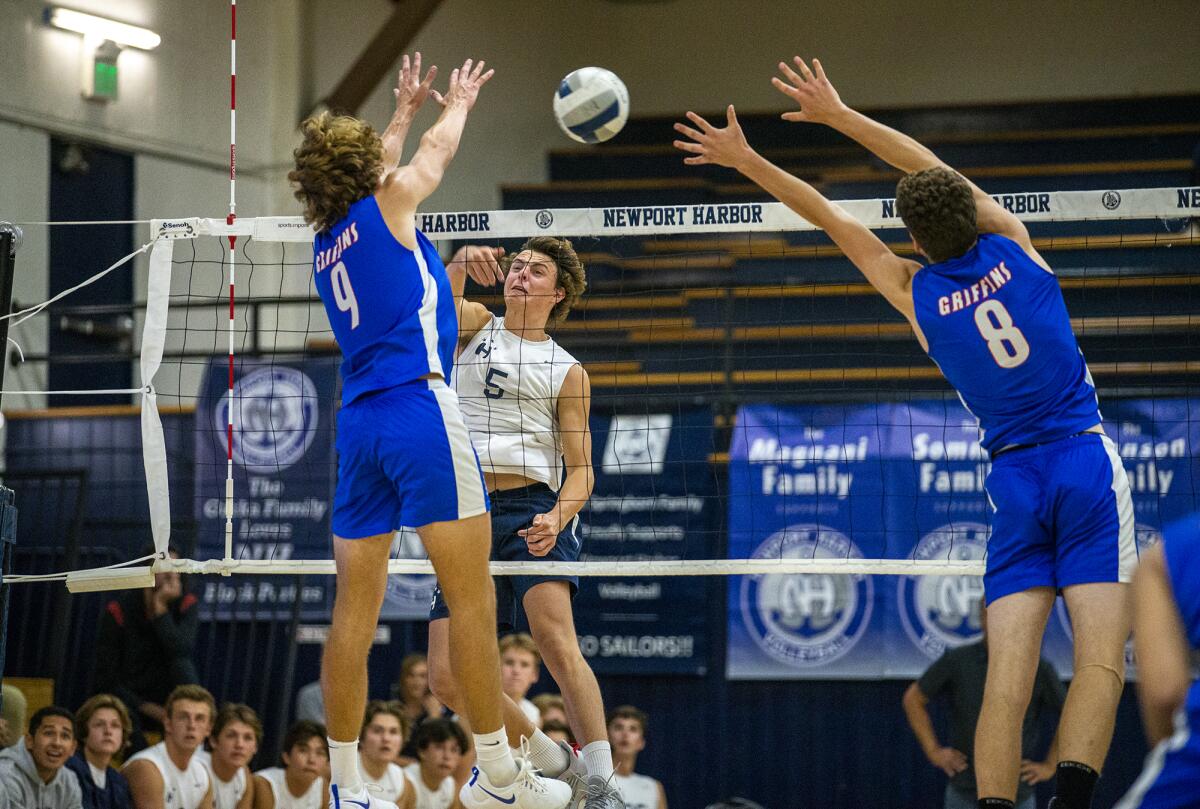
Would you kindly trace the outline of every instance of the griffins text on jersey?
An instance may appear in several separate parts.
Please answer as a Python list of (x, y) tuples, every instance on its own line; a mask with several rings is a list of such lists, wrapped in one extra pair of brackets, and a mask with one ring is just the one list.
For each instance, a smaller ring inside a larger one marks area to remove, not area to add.
[(1002, 260), (998, 265), (994, 267), (973, 284), (951, 294), (939, 297), (938, 302), (938, 313), (943, 316), (958, 312), (975, 304), (987, 298), (1005, 284), (1012, 279), (1012, 273)]
[(315, 257), (315, 271), (319, 273), (341, 259), (342, 253), (357, 242), (359, 238), (356, 223), (352, 221), (338, 236), (333, 246), (320, 251)]

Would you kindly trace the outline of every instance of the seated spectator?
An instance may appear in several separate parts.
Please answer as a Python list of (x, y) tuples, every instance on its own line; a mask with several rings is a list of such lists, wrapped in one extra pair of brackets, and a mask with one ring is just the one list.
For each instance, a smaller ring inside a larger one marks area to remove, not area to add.
[(88, 699), (76, 714), (75, 727), (79, 748), (65, 765), (75, 773), (81, 788), (83, 809), (132, 809), (132, 798), (128, 782), (122, 774), (111, 766), (113, 758), (125, 750), (133, 727), (127, 708), (117, 697), (100, 693)]
[(535, 727), (541, 727), (541, 715), (535, 704), (526, 698), (528, 691), (540, 679), (542, 659), (539, 651), (531, 636), (526, 633), (512, 633), (501, 638), (499, 642), (501, 657), (501, 671), (502, 689), (522, 710)]
[[(426, 719), (443, 717), (447, 710), (433, 695), (430, 689), (428, 663), (425, 655), (417, 652), (406, 655), (402, 660), (399, 677), (392, 690), (393, 699), (400, 703), (413, 731)], [(418, 757), (412, 745), (413, 736), (410, 732), (408, 741), (402, 750), (401, 757), (405, 763), (414, 763)]]
[(610, 713), (608, 720), (608, 728), (616, 773), (614, 779), (626, 803), (627, 809), (667, 809), (667, 801), (662, 784), (653, 778), (635, 772), (637, 756), (646, 746), (646, 733), (648, 722), (646, 714), (633, 706), (625, 705), (617, 708)]
[(410, 787), (402, 769), (395, 761), (403, 747), (408, 728), (407, 720), (398, 703), (373, 700), (367, 706), (360, 735), (359, 752), (361, 776), (365, 784), (378, 786), (381, 799), (395, 803), (402, 809), (414, 809), (414, 789)]
[(282, 767), (271, 767), (255, 773), (254, 809), (324, 809), (328, 802), (328, 778), (329, 758), (324, 725), (303, 720), (293, 725), (284, 737), (281, 756)]
[(64, 708), (51, 706), (39, 710), (31, 717), (24, 743), (11, 746), (0, 753), (0, 790), (5, 792), (8, 803), (15, 809), (82, 809), (80, 784), (74, 773), (64, 766), (76, 749), (74, 715)]
[(449, 809), (456, 804), (458, 792), (454, 774), (467, 747), (466, 735), (458, 723), (444, 719), (427, 719), (414, 732), (412, 741), (418, 752), (418, 761), (405, 768), (405, 774), (414, 787), (415, 795), (415, 809)]
[(556, 742), (564, 742), (573, 747), (577, 744), (575, 738), (569, 726), (564, 722), (557, 719), (549, 719), (543, 721), (542, 731), (550, 738)]
[(21, 730), (25, 728), (27, 705), (24, 694), (17, 687), (5, 682), (0, 688), (0, 748), (7, 748), (18, 742), (21, 738)]
[(204, 763), (212, 780), (214, 809), (250, 809), (253, 805), (253, 777), (248, 765), (256, 754), (262, 739), (263, 731), (261, 721), (254, 710), (243, 704), (228, 703), (218, 711), (209, 740), (211, 752), (197, 751)]
[(564, 700), (560, 694), (552, 693), (543, 693), (536, 696), (532, 699), (533, 705), (538, 709), (542, 724), (544, 731), (546, 722), (558, 722), (569, 726)]
[(163, 741), (134, 755), (125, 765), (123, 772), (128, 780), (136, 809), (213, 809), (213, 790), (208, 772), (197, 752), (209, 734), (215, 710), (214, 699), (206, 689), (196, 685), (180, 685), (167, 696), (164, 707), (164, 736)]
[(296, 698), (295, 714), (297, 722), (306, 721), (322, 725), (325, 721), (325, 712), (322, 688), (320, 681), (315, 681), (299, 688)]
[[(154, 588), (127, 591), (107, 603), (100, 617), (96, 642), (96, 690), (113, 694), (128, 705), (135, 728), (134, 748), (144, 747), (141, 728), (156, 730), (161, 728), (164, 716), (163, 702), (176, 686), (199, 682), (193, 656), (197, 623), (196, 596), (184, 592), (180, 575), (174, 572), (156, 574)], [(177, 559), (178, 553), (172, 548), (171, 557)]]
[[(945, 809), (977, 806), (973, 753), (975, 731), (982, 705), (988, 663), (986, 609), (981, 605), (979, 614), (984, 637), (977, 642), (946, 650), (905, 693), (902, 703), (911, 728), (929, 762), (949, 777), (944, 798)], [(1059, 714), (1065, 702), (1066, 692), (1056, 672), (1047, 660), (1041, 659), (1022, 730), (1022, 757), (1015, 809), (1034, 809), (1036, 801), (1034, 785), (1054, 777), (1056, 765), (1056, 739), (1044, 760), (1034, 760), (1034, 751), (1043, 714)], [(928, 702), (943, 694), (950, 702), (950, 736), (948, 745), (943, 746), (937, 737), (927, 707)]]

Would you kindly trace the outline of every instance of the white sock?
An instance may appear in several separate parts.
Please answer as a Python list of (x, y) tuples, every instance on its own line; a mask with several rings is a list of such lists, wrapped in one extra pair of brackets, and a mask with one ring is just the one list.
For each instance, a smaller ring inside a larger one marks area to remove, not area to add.
[(594, 741), (582, 747), (582, 756), (589, 776), (600, 776), (607, 780), (613, 776), (614, 770), (610, 743), (606, 741)]
[(340, 789), (350, 792), (357, 792), (363, 788), (363, 784), (359, 770), (358, 740), (342, 742), (327, 737), (332, 781)]
[(503, 726), (492, 733), (473, 734), (478, 768), (486, 774), (490, 782), (496, 786), (505, 786), (513, 782), (516, 777), (518, 769), (509, 747), (506, 731)]
[(532, 736), (529, 740), (530, 759), (536, 768), (547, 777), (556, 778), (568, 769), (570, 762), (567, 752), (540, 729), (535, 729)]

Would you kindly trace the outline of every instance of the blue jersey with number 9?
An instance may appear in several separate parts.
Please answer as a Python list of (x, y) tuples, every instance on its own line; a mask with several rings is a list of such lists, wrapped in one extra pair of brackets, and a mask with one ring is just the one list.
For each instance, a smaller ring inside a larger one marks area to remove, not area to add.
[(346, 217), (314, 239), (314, 283), (328, 315), (337, 342), (342, 352), (343, 406), (367, 393), (388, 389), (434, 373), (449, 380), (457, 341), (457, 326), (452, 292), (443, 262), (432, 243), (417, 230), (418, 250), (410, 250), (398, 241), (387, 226), (373, 195), (352, 204)]
[(991, 453), (1011, 445), (1044, 443), (1086, 430), (1101, 421), (1095, 389), (1073, 331), (1056, 277), (1033, 260), (1016, 242), (996, 234), (981, 234), (975, 246), (961, 257), (923, 267), (913, 278), (912, 293), (917, 321), (928, 342), (928, 352), (979, 423), (982, 447)]

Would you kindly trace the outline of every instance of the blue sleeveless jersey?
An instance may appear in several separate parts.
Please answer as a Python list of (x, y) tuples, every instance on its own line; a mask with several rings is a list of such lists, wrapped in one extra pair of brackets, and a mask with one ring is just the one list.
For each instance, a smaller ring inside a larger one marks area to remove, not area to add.
[(1072, 330), (1057, 278), (1032, 260), (1016, 242), (996, 234), (980, 234), (976, 245), (961, 257), (923, 267), (912, 279), (912, 294), (917, 321), (928, 342), (928, 353), (980, 424), (982, 447), (992, 453), (1009, 445), (1045, 443), (1083, 431), (1101, 421), (1094, 386)]
[(449, 380), (457, 341), (457, 326), (451, 289), (444, 265), (432, 243), (417, 231), (418, 250), (412, 251), (397, 241), (385, 222), (373, 195), (352, 204), (347, 216), (314, 239), (314, 282), (329, 318), (337, 342), (342, 352), (343, 406), (370, 392), (384, 390), (434, 373)]

